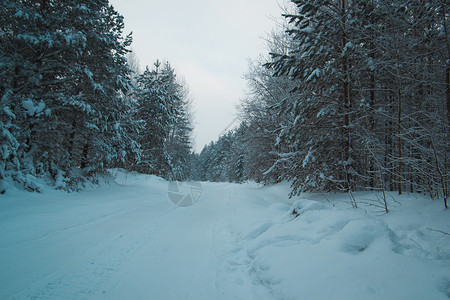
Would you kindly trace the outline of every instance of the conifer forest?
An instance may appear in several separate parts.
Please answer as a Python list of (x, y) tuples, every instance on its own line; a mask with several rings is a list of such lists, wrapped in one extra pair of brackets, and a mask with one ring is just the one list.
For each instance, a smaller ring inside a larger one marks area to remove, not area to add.
[(0, 125), (0, 185), (3, 193), (11, 181), (30, 191), (40, 191), (35, 178), (43, 178), (58, 189), (79, 190), (85, 182), (94, 182), (111, 167), (157, 175), (170, 180), (186, 180), (245, 182), (249, 180), (269, 184), (288, 180), (292, 196), (304, 191), (354, 191), (367, 190), (424, 193), (444, 200), (446, 207), (449, 193), (450, 137), (450, 73), (449, 4), (443, 0), (422, 1), (344, 0), (292, 0), (292, 7), (285, 9), (284, 20), (267, 38), (267, 51), (251, 61), (246, 76), (249, 91), (238, 107), (240, 125), (204, 147), (200, 153), (193, 153), (192, 144), (193, 116), (187, 86), (177, 75), (170, 62), (157, 60), (141, 73), (131, 51), (132, 35), (123, 36), (124, 19), (106, 0), (84, 1), (1, 1), (0, 18), (0, 94), (1, 98)]

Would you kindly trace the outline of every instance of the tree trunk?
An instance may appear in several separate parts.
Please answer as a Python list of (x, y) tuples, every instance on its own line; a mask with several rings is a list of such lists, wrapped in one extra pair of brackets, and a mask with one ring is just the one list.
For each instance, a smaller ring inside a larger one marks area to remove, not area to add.
[(446, 83), (445, 88), (445, 96), (447, 100), (447, 119), (449, 127), (450, 125), (450, 54), (447, 62), (445, 78)]
[(447, 15), (448, 17), (446, 2), (445, 0), (442, 3), (443, 17), (443, 26), (446, 38), (446, 48), (447, 52), (446, 69), (446, 89), (445, 96), (446, 94), (447, 115), (447, 120), (450, 127), (450, 48), (449, 31), (447, 21)]
[(402, 81), (400, 75), (400, 66), (401, 68), (400, 59), (399, 41), (397, 38), (397, 32), (399, 28), (396, 28), (392, 18), (391, 20), (391, 26), (393, 38), (393, 43), (392, 48), (394, 49), (395, 61), (395, 67), (396, 87), (397, 109), (397, 171), (397, 187), (399, 195), (402, 194), (402, 142), (401, 137), (402, 129), (401, 131), (402, 121)]
[(398, 192), (400, 196), (402, 193), (402, 144), (401, 135), (402, 131), (401, 129), (402, 123), (401, 125), (402, 119), (402, 102), (401, 95), (402, 97), (401, 90), (401, 80), (397, 71), (398, 76), (397, 95), (398, 112), (397, 119), (397, 132), (398, 136), (397, 140), (398, 152)]
[(89, 144), (87, 139), (86, 142), (83, 148), (81, 163), (80, 165), (81, 169), (83, 169), (87, 167), (88, 161), (88, 156)]
[(72, 123), (72, 129), (69, 138), (68, 152), (69, 158), (69, 165), (72, 165), (73, 155), (74, 142), (76, 131), (76, 123), (75, 119)]
[[(344, 77), (343, 86), (343, 93), (344, 115), (344, 133), (345, 137), (344, 150), (343, 157), (345, 169), (346, 189), (350, 189), (351, 183), (351, 179), (349, 173), (347, 169), (347, 164), (350, 158), (350, 104), (349, 89), (348, 66), (348, 60), (347, 53), (345, 53), (342, 58), (342, 65)], [(346, 52), (347, 39), (346, 30), (346, 9), (347, 5), (346, 0), (341, 0), (341, 4), (342, 40), (342, 49)]]

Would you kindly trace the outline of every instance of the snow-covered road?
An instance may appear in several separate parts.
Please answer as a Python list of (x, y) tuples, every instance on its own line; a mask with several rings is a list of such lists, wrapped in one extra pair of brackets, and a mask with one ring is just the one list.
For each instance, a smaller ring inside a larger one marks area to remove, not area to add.
[[(221, 248), (216, 245), (221, 242), (217, 230), (217, 220), (222, 219), (226, 202), (221, 200), (237, 193), (226, 184), (204, 184), (202, 200), (194, 206), (181, 208), (172, 204), (167, 197), (167, 182), (155, 177), (142, 176), (127, 178), (120, 178), (120, 182), (127, 186), (114, 186), (80, 193), (70, 194), (48, 190), (42, 194), (30, 194), (18, 191), (2, 200), (1, 220), (0, 261), (2, 268), (0, 275), (0, 298), (37, 299), (130, 299), (188, 299), (210, 299), (215, 296), (217, 286), (216, 279), (217, 255)], [(207, 202), (217, 200), (214, 204)]]
[[(120, 184), (72, 194), (47, 189), (41, 194), (31, 194), (19, 191), (12, 191), (0, 199), (0, 299), (313, 299), (447, 299), (450, 294), (450, 237), (433, 229), (450, 232), (449, 214), (436, 203), (424, 205), (424, 199), (408, 198), (409, 203), (383, 217), (372, 216), (361, 209), (351, 209), (343, 196), (334, 196), (335, 208), (322, 197), (319, 201), (287, 199), (289, 187), (285, 184), (269, 187), (260, 187), (255, 184), (204, 183), (201, 200), (191, 207), (176, 207), (167, 197), (167, 182), (152, 176), (123, 174), (119, 172), (116, 179)], [(296, 218), (291, 214), (293, 207), (301, 215)]]

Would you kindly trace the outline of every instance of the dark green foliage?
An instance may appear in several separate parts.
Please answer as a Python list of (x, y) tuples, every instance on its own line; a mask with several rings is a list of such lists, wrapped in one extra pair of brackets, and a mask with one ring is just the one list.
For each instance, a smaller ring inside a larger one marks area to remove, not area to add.
[(189, 113), (189, 102), (183, 86), (177, 82), (174, 69), (166, 62), (160, 70), (161, 64), (157, 60), (154, 71), (147, 69), (137, 77), (137, 83), (131, 98), (134, 102), (134, 114), (130, 117), (137, 123), (138, 129), (136, 138), (140, 145), (141, 155), (139, 162), (135, 165), (127, 166), (131, 169), (150, 174), (155, 174), (171, 180), (186, 180), (189, 176), (191, 145), (190, 134), (192, 130), (190, 125), (191, 119)]
[(0, 71), (2, 111), (0, 125), (3, 132), (1, 143), (2, 149), (1, 180), (10, 177), (28, 187), (34, 176), (46, 175), (62, 184), (61, 176), (69, 180), (77, 176), (72, 168), (82, 168), (85, 175), (101, 171), (110, 164), (136, 154), (136, 145), (127, 135), (122, 125), (124, 113), (128, 108), (122, 97), (129, 87), (129, 69), (124, 58), (131, 39), (122, 37), (123, 19), (106, 1), (2, 1), (0, 11), (2, 28), (0, 34)]
[[(365, 189), (425, 192), (448, 199), (449, 190), (449, 163), (450, 67), (449, 12), (447, 3), (441, 0), (425, 1), (295, 0), (293, 12), (286, 15), (285, 33), (274, 33), (268, 43), (271, 57), (268, 61), (260, 60), (266, 69), (251, 65), (248, 77), (251, 91), (241, 106), (243, 136), (235, 139), (228, 153), (238, 153), (223, 170), (232, 167), (235, 174), (240, 174), (243, 164), (244, 178), (267, 182), (285, 180), (292, 182), (292, 194), (310, 190), (337, 190), (348, 191)], [(205, 148), (205, 164), (217, 166), (219, 162), (209, 163), (221, 157), (218, 143)], [(210, 179), (217, 180), (212, 173)]]

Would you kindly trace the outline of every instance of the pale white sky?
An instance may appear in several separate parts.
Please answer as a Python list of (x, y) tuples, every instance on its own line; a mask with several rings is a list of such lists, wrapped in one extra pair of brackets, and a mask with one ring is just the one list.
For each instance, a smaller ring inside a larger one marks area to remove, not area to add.
[(246, 81), (241, 77), (247, 70), (248, 58), (256, 58), (258, 54), (267, 52), (262, 38), (276, 25), (272, 18), (279, 18), (282, 12), (277, 0), (113, 0), (109, 1), (125, 19), (125, 34), (133, 32), (133, 48), (139, 60), (142, 69), (147, 65), (152, 66), (155, 59), (168, 60), (176, 70), (178, 76), (184, 79), (190, 91), (190, 95), (193, 100), (194, 124), (194, 150), (200, 152), (204, 145), (217, 138), (235, 117), (235, 108), (245, 93)]

